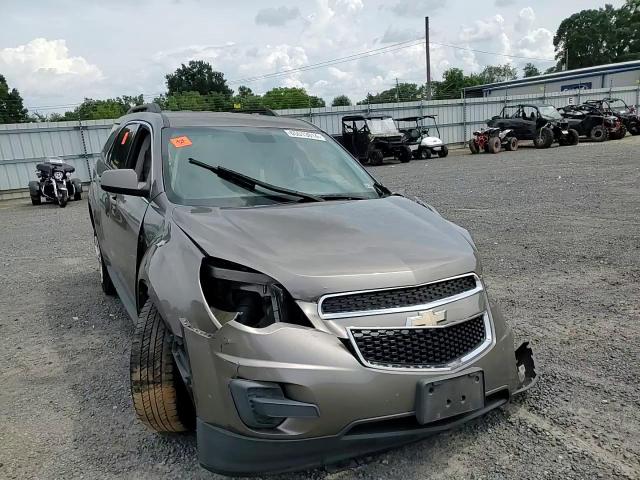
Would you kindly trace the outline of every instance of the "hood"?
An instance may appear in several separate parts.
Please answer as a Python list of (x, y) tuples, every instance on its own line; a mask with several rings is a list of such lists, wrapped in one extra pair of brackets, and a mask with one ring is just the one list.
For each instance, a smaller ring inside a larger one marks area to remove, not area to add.
[(337, 201), (249, 208), (218, 208), (177, 206), (173, 212), (173, 221), (209, 255), (247, 266), (270, 276), (283, 285), (295, 299), (314, 300), (327, 293), (411, 285), (432, 281), (477, 270), (476, 252), (466, 231), (446, 220), (432, 210), (400, 196), (391, 196), (386, 198), (357, 201)]
[(421, 145), (426, 146), (438, 146), (443, 144), (441, 143), (443, 143), (441, 139), (437, 137), (422, 137), (421, 141)]

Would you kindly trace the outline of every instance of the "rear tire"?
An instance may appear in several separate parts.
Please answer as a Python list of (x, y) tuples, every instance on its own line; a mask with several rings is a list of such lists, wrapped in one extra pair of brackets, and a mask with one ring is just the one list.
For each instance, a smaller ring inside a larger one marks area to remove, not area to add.
[(479, 153), (479, 149), (478, 144), (477, 144), (475, 139), (471, 139), (468, 144), (469, 146), (469, 148), (472, 154), (477, 154)]
[(410, 148), (406, 147), (401, 150), (399, 155), (398, 156), (400, 162), (405, 163), (409, 162), (412, 158), (412, 152)]
[(509, 137), (506, 142), (505, 150), (509, 151), (516, 151), (518, 148), (518, 141), (516, 137)]
[(611, 136), (611, 138), (615, 140), (619, 140), (625, 137), (627, 132), (626, 126), (622, 125), (619, 130), (616, 134)]
[(382, 165), (384, 157), (384, 156), (381, 150), (377, 149), (373, 149), (369, 154), (368, 158), (369, 162), (368, 161), (369, 165), (376, 166)]
[(438, 153), (438, 155), (440, 158), (444, 158), (448, 156), (448, 147), (445, 145), (443, 145)]
[(634, 123), (629, 125), (629, 129), (628, 130), (630, 134), (636, 136), (636, 135), (640, 135), (640, 124), (638, 123)]
[(195, 419), (193, 406), (174, 360), (171, 348), (171, 334), (154, 305), (148, 300), (140, 312), (133, 338), (130, 361), (130, 384), (133, 403), (136, 415), (148, 427), (158, 432), (184, 432), (192, 429)]
[(501, 148), (501, 141), (499, 137), (495, 136), (494, 137), (490, 137), (487, 144), (488, 146), (488, 152), (494, 154), (496, 154), (500, 152)]
[(596, 125), (590, 130), (589, 134), (589, 138), (594, 142), (602, 142), (607, 140), (608, 134), (608, 130), (602, 125)]
[(41, 197), (39, 196), (32, 196), (30, 197), (31, 199), (32, 205), (36, 206), (41, 205)]

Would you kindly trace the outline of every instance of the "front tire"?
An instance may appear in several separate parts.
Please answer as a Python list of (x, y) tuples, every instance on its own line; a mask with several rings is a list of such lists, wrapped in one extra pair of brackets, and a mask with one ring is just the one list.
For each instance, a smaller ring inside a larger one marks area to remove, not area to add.
[(567, 145), (572, 146), (574, 146), (579, 144), (579, 134), (577, 130), (573, 129), (569, 129), (568, 131), (567, 140)]
[(382, 165), (384, 157), (384, 156), (381, 150), (377, 149), (374, 149), (369, 153), (368, 158), (368, 164), (373, 166), (377, 166)]
[(423, 160), (427, 160), (431, 158), (431, 152), (429, 148), (423, 147), (419, 149), (419, 158)]
[(444, 144), (438, 152), (438, 156), (441, 158), (444, 158), (448, 156), (448, 147), (445, 145)]
[(509, 137), (506, 142), (505, 149), (508, 151), (516, 151), (518, 148), (518, 141), (516, 137)]
[(469, 142), (469, 148), (472, 154), (478, 154), (479, 152), (479, 148), (477, 143), (475, 139), (471, 139)]
[(63, 192), (58, 199), (58, 203), (60, 207), (61, 208), (65, 208), (67, 204), (68, 200), (68, 195), (67, 193), (63, 191)]
[(32, 205), (36, 206), (41, 205), (41, 197), (39, 196), (32, 196), (30, 197), (31, 199)]
[(548, 128), (544, 127), (545, 128), (541, 128), (538, 134), (534, 140), (534, 147), (540, 149), (549, 148), (552, 144), (554, 140), (554, 135), (552, 130)]
[(184, 432), (192, 429), (195, 418), (192, 403), (174, 360), (171, 348), (171, 334), (154, 305), (148, 300), (141, 311), (133, 338), (130, 361), (130, 382), (133, 404), (137, 418), (150, 428), (158, 432)]
[(401, 148), (398, 158), (402, 163), (406, 163), (410, 161), (413, 155), (411, 149), (408, 147), (406, 147), (402, 149)]

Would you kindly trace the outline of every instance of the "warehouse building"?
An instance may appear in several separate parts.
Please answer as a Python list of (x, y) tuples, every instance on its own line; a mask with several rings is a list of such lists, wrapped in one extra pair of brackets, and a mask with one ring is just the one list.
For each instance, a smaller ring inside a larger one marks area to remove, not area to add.
[(565, 71), (491, 84), (468, 87), (464, 89), (465, 97), (469, 98), (512, 95), (521, 95), (570, 91), (635, 86), (640, 85), (640, 60), (618, 63)]

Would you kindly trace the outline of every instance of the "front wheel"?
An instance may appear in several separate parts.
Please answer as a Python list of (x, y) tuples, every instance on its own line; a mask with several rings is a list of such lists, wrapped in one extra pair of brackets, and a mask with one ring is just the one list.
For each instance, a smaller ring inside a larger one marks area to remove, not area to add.
[(448, 147), (445, 145), (443, 145), (438, 153), (438, 155), (440, 158), (444, 158), (448, 156)]
[(427, 160), (431, 158), (431, 152), (429, 148), (423, 147), (419, 149), (419, 158), (425, 160)]
[(412, 152), (410, 148), (408, 147), (404, 147), (406, 148), (401, 149), (399, 153), (398, 158), (402, 163), (406, 163), (410, 161), (412, 157)]
[(469, 148), (472, 154), (478, 154), (479, 152), (479, 148), (477, 143), (475, 139), (471, 139), (469, 142)]
[(594, 142), (602, 142), (606, 140), (608, 136), (608, 130), (602, 125), (596, 125), (589, 131), (589, 138)]
[(540, 130), (534, 140), (534, 144), (535, 148), (548, 148), (552, 145), (554, 138), (553, 132), (550, 128), (544, 127), (540, 129)]
[(152, 429), (158, 432), (180, 432), (192, 430), (195, 418), (193, 406), (172, 354), (171, 334), (154, 305), (148, 300), (140, 312), (133, 338), (130, 361), (130, 387), (135, 412), (139, 420)]
[(32, 205), (36, 206), (41, 205), (41, 198), (38, 194), (38, 196), (33, 196), (33, 195), (29, 198), (31, 198)]
[(631, 125), (630, 123), (628, 130), (630, 134), (636, 136), (636, 135), (640, 135), (640, 123), (632, 123)]
[(58, 203), (60, 207), (61, 208), (65, 208), (67, 204), (68, 200), (68, 193), (65, 191), (63, 191), (60, 195), (58, 199)]
[(579, 134), (577, 130), (573, 129), (569, 129), (566, 138), (567, 145), (573, 146), (578, 145), (579, 141)]

